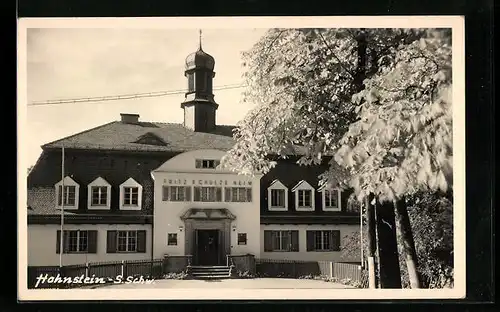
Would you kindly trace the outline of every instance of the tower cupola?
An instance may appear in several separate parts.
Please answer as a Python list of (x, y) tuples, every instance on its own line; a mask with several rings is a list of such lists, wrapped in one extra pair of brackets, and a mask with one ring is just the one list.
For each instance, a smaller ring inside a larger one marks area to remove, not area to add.
[(219, 105), (214, 101), (213, 86), (213, 79), (215, 76), (214, 67), (215, 69), (215, 59), (202, 49), (201, 30), (200, 31), (199, 47), (197, 51), (188, 55), (185, 61), (185, 75), (188, 84), (185, 99), (181, 105), (184, 110), (184, 126), (198, 132), (209, 132), (216, 129), (216, 111)]
[(205, 52), (202, 48), (201, 36), (200, 34), (200, 39), (199, 46), (197, 51), (190, 54), (186, 57), (185, 63), (185, 67), (186, 71), (194, 69), (206, 69), (212, 71), (214, 70), (215, 60), (212, 56)]

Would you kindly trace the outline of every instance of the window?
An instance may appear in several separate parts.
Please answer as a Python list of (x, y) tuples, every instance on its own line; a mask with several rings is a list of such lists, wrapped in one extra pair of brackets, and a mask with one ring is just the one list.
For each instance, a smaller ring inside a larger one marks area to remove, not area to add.
[(296, 207), (295, 205), (297, 211), (313, 211), (315, 208), (315, 190), (306, 180), (301, 180), (298, 184), (291, 189), (295, 194), (295, 199)]
[(312, 191), (310, 190), (298, 190), (298, 207), (301, 208), (308, 208), (312, 207)]
[(247, 243), (247, 234), (245, 233), (238, 233), (238, 245), (246, 245)]
[(60, 194), (59, 196), (58, 205), (62, 207), (62, 203), (64, 203), (64, 206), (75, 206), (76, 202), (76, 186), (64, 186), (64, 193), (62, 190), (63, 186), (61, 185), (57, 188), (59, 189), (58, 193)]
[(197, 159), (195, 162), (195, 166), (196, 168), (207, 169), (214, 169), (221, 164), (219, 160), (209, 159)]
[[(63, 232), (63, 247), (64, 253), (97, 253), (97, 230), (67, 230)], [(59, 230), (57, 231), (56, 248), (56, 252), (59, 253), (61, 245), (61, 231)]]
[(288, 189), (278, 180), (274, 180), (268, 188), (268, 209), (271, 211), (286, 211), (288, 208)]
[(124, 193), (123, 204), (125, 206), (138, 206), (139, 191), (139, 187), (124, 187), (124, 190), (123, 195)]
[(100, 177), (98, 177), (92, 182), (88, 185), (88, 209), (110, 209), (111, 191), (111, 185), (107, 181)]
[(106, 206), (107, 204), (107, 189), (109, 189), (105, 186), (95, 186), (91, 188), (91, 194), (92, 198), (91, 203), (92, 206)]
[(307, 231), (307, 251), (340, 251), (340, 230), (317, 230), (315, 231)]
[(225, 201), (228, 202), (252, 202), (252, 190), (251, 188), (241, 187), (226, 187), (225, 190)]
[(222, 188), (220, 187), (194, 187), (194, 201), (203, 202), (221, 202), (222, 200)]
[(279, 251), (284, 252), (292, 252), (299, 251), (298, 230), (276, 230), (264, 230), (264, 252), (277, 252)]
[(68, 231), (68, 240), (69, 238), (68, 247), (68, 251), (71, 252), (86, 252), (88, 247), (88, 235), (87, 231)]
[(196, 75), (196, 87), (197, 91), (206, 91), (206, 87), (207, 87), (206, 83), (207, 73), (203, 72), (198, 72), (194, 75)]
[(143, 189), (141, 185), (131, 178), (120, 185), (120, 209), (127, 210), (141, 210)]
[(189, 73), (187, 77), (188, 79), (188, 92), (190, 92), (194, 91), (195, 86), (194, 85), (194, 73)]
[(285, 207), (285, 190), (279, 189), (275, 189), (271, 190), (271, 207)]
[(191, 187), (189, 186), (163, 186), (163, 201), (191, 201)]
[(172, 246), (176, 246), (177, 244), (177, 233), (168, 233), (167, 238), (167, 245)]
[(208, 72), (207, 75), (207, 91), (212, 91), (212, 77), (213, 79), (212, 73)]
[(125, 253), (129, 252), (144, 253), (146, 252), (146, 230), (108, 230), (107, 233), (107, 245), (106, 247), (107, 253)]
[(137, 248), (137, 231), (118, 231), (117, 234), (117, 251), (120, 252), (136, 252)]
[(79, 202), (79, 186), (71, 177), (67, 176), (62, 180), (55, 185), (55, 202), (59, 208), (63, 208), (73, 210), (77, 210)]
[(326, 189), (324, 190), (323, 191), (323, 204), (324, 210), (329, 210), (340, 211), (341, 209), (341, 191), (338, 189)]

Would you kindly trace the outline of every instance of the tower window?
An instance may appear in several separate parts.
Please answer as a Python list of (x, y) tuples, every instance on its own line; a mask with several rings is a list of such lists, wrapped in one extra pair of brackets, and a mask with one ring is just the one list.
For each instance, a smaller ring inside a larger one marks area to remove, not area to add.
[(206, 73), (202, 72), (198, 72), (194, 75), (196, 75), (196, 90), (199, 91), (206, 91), (207, 84), (206, 83)]
[(212, 90), (212, 73), (208, 72), (206, 75), (206, 83), (207, 81), (206, 86), (207, 86), (206, 91), (211, 92)]
[(190, 73), (189, 75), (188, 73), (188, 90), (189, 92), (194, 91), (194, 73)]

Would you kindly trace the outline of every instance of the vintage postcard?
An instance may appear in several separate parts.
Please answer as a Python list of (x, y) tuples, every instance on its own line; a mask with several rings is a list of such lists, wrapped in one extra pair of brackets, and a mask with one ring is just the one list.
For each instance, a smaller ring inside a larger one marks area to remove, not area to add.
[(380, 299), (459, 298), (465, 297), (465, 101), (464, 18), (457, 16), (396, 16), (344, 17), (277, 17), (19, 19), (18, 38), (18, 148), (19, 152), (18, 251), (19, 300), (175, 300), (242, 299)]

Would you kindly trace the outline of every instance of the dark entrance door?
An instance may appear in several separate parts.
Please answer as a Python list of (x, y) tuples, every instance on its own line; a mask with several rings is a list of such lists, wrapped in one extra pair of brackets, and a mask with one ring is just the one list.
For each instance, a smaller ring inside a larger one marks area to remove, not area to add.
[(197, 265), (218, 265), (219, 255), (219, 230), (196, 230), (196, 257), (195, 257)]

